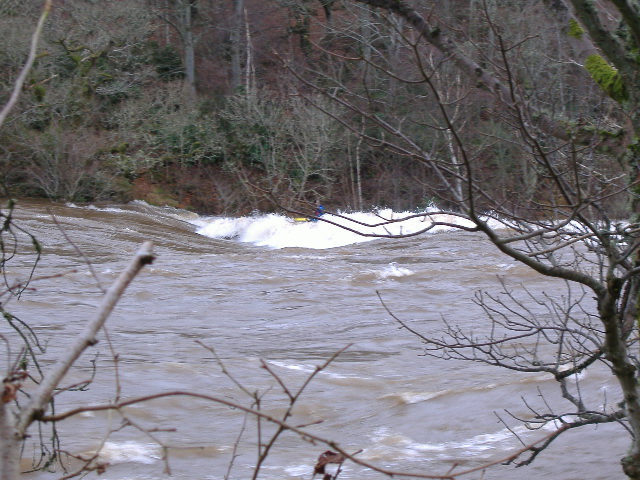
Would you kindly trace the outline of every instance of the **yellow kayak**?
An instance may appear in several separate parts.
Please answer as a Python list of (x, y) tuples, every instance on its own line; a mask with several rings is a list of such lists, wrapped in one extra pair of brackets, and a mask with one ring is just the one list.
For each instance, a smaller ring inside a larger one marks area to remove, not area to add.
[(296, 222), (305, 222), (309, 221), (309, 218), (305, 217), (296, 217), (292, 219)]

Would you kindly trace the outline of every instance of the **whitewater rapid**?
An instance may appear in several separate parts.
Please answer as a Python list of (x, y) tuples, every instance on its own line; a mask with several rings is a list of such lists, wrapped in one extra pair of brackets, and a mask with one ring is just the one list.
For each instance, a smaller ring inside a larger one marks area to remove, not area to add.
[[(407, 235), (412, 235), (427, 230), (432, 233), (455, 229), (457, 225), (468, 228), (473, 226), (471, 222), (453, 215), (438, 213), (429, 210), (421, 213), (409, 212), (396, 212), (386, 209), (372, 212), (324, 214), (318, 221), (296, 221), (291, 217), (274, 213), (257, 213), (251, 216), (237, 217), (199, 217), (189, 221), (197, 227), (196, 233), (215, 239), (231, 239), (244, 243), (277, 249), (296, 247), (314, 249), (327, 249), (371, 241), (381, 237)], [(432, 227), (434, 221), (442, 224)]]

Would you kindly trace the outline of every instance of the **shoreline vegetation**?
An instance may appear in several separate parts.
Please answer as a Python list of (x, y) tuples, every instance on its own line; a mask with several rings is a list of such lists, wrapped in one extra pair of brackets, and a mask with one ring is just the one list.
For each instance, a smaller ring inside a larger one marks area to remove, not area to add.
[[(167, 10), (169, 3), (129, 0), (86, 3), (71, 1), (55, 4), (43, 34), (40, 49), (16, 109), (0, 133), (0, 195), (78, 202), (143, 200), (154, 205), (169, 205), (205, 214), (242, 215), (254, 211), (294, 210), (305, 213), (321, 203), (332, 209), (364, 210), (378, 206), (399, 211), (435, 204), (447, 209), (453, 206), (451, 189), (460, 189), (410, 152), (420, 151), (424, 158), (434, 157), (450, 163), (453, 177), (462, 164), (462, 154), (470, 155), (476, 176), (493, 193), (490, 202), (504, 203), (528, 218), (544, 215), (550, 182), (535, 169), (522, 169), (522, 158), (531, 153), (520, 147), (517, 132), (508, 128), (507, 111), (480, 89), (450, 82), (447, 71), (440, 69), (434, 80), (449, 85), (442, 99), (456, 103), (452, 115), (467, 146), (464, 153), (438, 124), (439, 106), (424, 87), (386, 77), (382, 65), (348, 62), (349, 58), (362, 54), (363, 36), (375, 23), (377, 52), (396, 59), (399, 71), (412, 71), (396, 31), (381, 12), (371, 12), (365, 17), (342, 5), (323, 12), (320, 1), (299, 11), (286, 3), (245, 0), (246, 16), (240, 23), (241, 35), (230, 27), (236, 20), (230, 5), (199, 5), (187, 26), (178, 8), (194, 8), (180, 1)], [(607, 114), (611, 101), (592, 83), (588, 72), (548, 61), (549, 46), (543, 37), (529, 40), (519, 81), (546, 95), (544, 113), (568, 132), (581, 128), (612, 134), (623, 120)], [(39, 1), (24, 8), (1, 7), (0, 101), (4, 99), (23, 60), (23, 52), (39, 9)], [(623, 168), (607, 153), (591, 157), (601, 175), (613, 178), (623, 175)], [(354, 90), (362, 104), (348, 107), (335, 100), (337, 84)], [(382, 141), (402, 125), (408, 140), (391, 146)], [(543, 10), (527, 17), (528, 28), (549, 23)], [(462, 20), (473, 15), (470, 2), (460, 2), (454, 10)], [(553, 44), (552, 52), (560, 58), (569, 45)], [(377, 126), (365, 111), (373, 111), (382, 121)], [(626, 205), (613, 205), (614, 212), (622, 217)], [(486, 41), (489, 30), (475, 32)], [(416, 95), (426, 101), (417, 110)], [(554, 91), (542, 88), (547, 84), (555, 84)], [(580, 122), (568, 122), (569, 113)]]

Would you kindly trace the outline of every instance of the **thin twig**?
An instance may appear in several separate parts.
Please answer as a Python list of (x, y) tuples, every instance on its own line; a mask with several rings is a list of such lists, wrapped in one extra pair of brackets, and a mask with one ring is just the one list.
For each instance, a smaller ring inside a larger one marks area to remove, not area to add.
[(52, 0), (45, 0), (42, 12), (34, 32), (31, 39), (31, 43), (28, 57), (19, 75), (16, 80), (9, 100), (0, 111), (0, 126), (3, 124), (7, 116), (17, 102), (22, 90), (23, 86), (36, 58), (39, 40), (46, 20), (52, 7)]

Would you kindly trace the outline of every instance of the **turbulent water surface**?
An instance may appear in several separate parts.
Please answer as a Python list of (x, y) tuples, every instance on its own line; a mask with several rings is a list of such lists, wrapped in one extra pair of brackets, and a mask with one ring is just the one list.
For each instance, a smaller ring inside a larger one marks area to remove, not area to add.
[[(43, 246), (43, 255), (35, 287), (4, 307), (30, 324), (46, 347), (43, 369), (68, 347), (74, 336), (93, 315), (102, 294), (80, 250), (104, 287), (114, 280), (144, 240), (152, 240), (157, 259), (136, 278), (108, 321), (107, 334), (67, 377), (66, 386), (89, 379), (94, 362), (98, 373), (88, 390), (59, 393), (56, 404), (58, 413), (79, 405), (100, 405), (112, 400), (178, 390), (198, 392), (250, 407), (254, 393), (260, 400), (260, 411), (280, 418), (288, 405), (280, 380), (292, 395), (321, 364), (341, 349), (349, 347), (315, 377), (295, 404), (289, 424), (305, 426), (313, 435), (334, 440), (364, 462), (395, 471), (438, 474), (471, 468), (504, 458), (522, 445), (498, 419), (500, 415), (525, 443), (550, 434), (550, 430), (530, 431), (504, 412), (529, 417), (547, 402), (559, 413), (573, 409), (560, 399), (553, 379), (543, 375), (522, 374), (473, 363), (452, 362), (425, 356), (419, 339), (404, 329), (382, 308), (377, 292), (396, 316), (424, 334), (437, 336), (445, 320), (481, 335), (488, 323), (473, 299), (476, 290), (499, 291), (501, 277), (516, 289), (523, 281), (531, 291), (554, 293), (559, 286), (500, 255), (476, 234), (442, 230), (404, 239), (375, 239), (357, 236), (325, 222), (295, 222), (278, 215), (258, 215), (241, 219), (205, 218), (183, 211), (138, 204), (119, 206), (80, 206), (22, 202), (16, 215), (22, 226), (37, 236)], [(228, 407), (203, 399), (171, 397), (129, 407), (123, 412), (134, 426), (124, 427), (120, 414), (90, 411), (59, 424), (62, 449), (79, 456), (100, 450), (100, 460), (111, 464), (101, 479), (163, 479), (162, 451), (156, 440), (167, 446), (173, 479), (248, 479), (257, 460), (256, 420)], [(476, 479), (552, 478), (556, 480), (621, 478), (618, 462), (629, 440), (621, 426), (609, 425), (566, 433), (529, 467), (499, 466), (462, 477)], [(260, 473), (261, 479), (311, 479), (316, 458), (329, 447), (286, 432), (274, 445)], [(605, 370), (583, 377), (585, 395), (593, 405), (615, 400), (615, 384)], [(387, 478), (382, 474), (348, 462), (338, 477), (345, 480)], [(20, 257), (7, 269), (10, 280), (24, 278), (30, 258)], [(64, 474), (42, 472), (28, 475), (34, 479), (57, 478)], [(24, 456), (29, 457), (38, 438), (35, 430)], [(274, 429), (266, 426), (260, 433), (267, 442)], [(415, 223), (401, 227), (405, 233), (422, 227)], [(0, 333), (10, 335), (3, 323)], [(362, 213), (360, 220), (373, 220)]]

